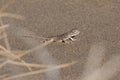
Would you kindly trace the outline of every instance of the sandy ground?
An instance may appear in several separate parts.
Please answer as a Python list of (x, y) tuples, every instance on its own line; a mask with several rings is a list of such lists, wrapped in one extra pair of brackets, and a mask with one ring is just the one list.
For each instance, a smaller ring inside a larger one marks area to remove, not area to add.
[[(12, 49), (18, 49), (23, 50), (27, 49), (32, 46), (32, 47), (40, 43), (38, 39), (37, 42), (33, 41), (30, 42), (31, 39), (25, 39), (29, 41), (25, 41), (18, 38), (17, 36), (16, 38), (17, 34), (21, 34), (19, 32), (19, 28), (22, 34), (26, 32), (27, 33), (23, 35), (27, 35), (29, 31), (39, 36), (42, 36), (47, 37), (56, 35), (61, 34), (74, 28), (77, 28), (81, 33), (76, 38), (81, 40), (79, 41), (73, 42), (69, 44), (58, 43), (54, 43), (49, 45), (45, 47), (43, 52), (45, 51), (50, 54), (49, 55), (40, 57), (42, 59), (37, 62), (39, 62), (47, 64), (59, 64), (66, 63), (74, 61), (79, 61), (78, 63), (74, 65), (67, 68), (61, 69), (56, 78), (47, 79), (46, 75), (45, 73), (32, 76), (30, 76), (18, 79), (12, 79), (15, 80), (66, 80), (82, 80), (80, 79), (84, 71), (84, 65), (86, 62), (91, 46), (92, 45), (96, 43), (102, 42), (104, 44), (106, 51), (105, 57), (106, 56), (105, 60), (107, 59), (111, 59), (110, 55), (118, 55), (120, 51), (120, 34), (120, 1), (118, 0), (16, 0), (16, 2), (12, 5), (8, 7), (5, 11), (22, 15), (26, 17), (27, 18), (23, 21), (7, 18), (4, 19), (4, 23), (8, 23), (11, 25), (7, 30), (10, 43), (12, 47)], [(27, 57), (23, 58), (27, 61), (30, 62), (38, 61), (36, 60), (35, 60), (33, 55), (32, 54)], [(110, 80), (120, 80), (119, 75), (120, 77), (120, 74), (118, 74), (109, 79)], [(0, 4), (3, 5), (9, 0), (0, 0)], [(4, 72), (5, 72), (13, 74), (14, 73), (10, 72), (12, 70), (7, 69), (9, 70), (2, 70), (4, 74)], [(30, 43), (30, 44), (26, 46), (26, 42)], [(59, 74), (59, 79), (58, 77)]]

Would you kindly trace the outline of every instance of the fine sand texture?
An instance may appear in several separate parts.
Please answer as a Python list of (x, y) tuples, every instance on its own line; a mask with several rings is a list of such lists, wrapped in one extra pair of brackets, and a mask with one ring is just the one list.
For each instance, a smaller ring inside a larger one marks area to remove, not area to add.
[[(0, 80), (120, 80), (120, 0), (0, 0)], [(48, 37), (55, 36), (65, 33), (75, 28), (80, 31), (80, 34), (75, 37), (77, 40), (69, 43), (55, 42), (50, 41), (44, 42)]]

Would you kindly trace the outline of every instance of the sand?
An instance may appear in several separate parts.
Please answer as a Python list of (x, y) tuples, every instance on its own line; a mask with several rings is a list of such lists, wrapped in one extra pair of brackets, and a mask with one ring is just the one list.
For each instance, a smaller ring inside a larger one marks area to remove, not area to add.
[[(89, 55), (93, 53), (91, 52), (90, 54), (90, 50), (93, 45), (98, 45), (94, 48), (99, 51), (96, 51), (94, 55), (95, 55), (100, 52), (104, 54), (102, 57), (99, 55), (96, 57), (101, 57), (100, 62), (103, 61), (102, 63), (99, 63), (99, 61), (95, 63), (97, 65), (98, 63), (102, 66), (109, 61), (118, 64), (117, 59), (115, 62), (113, 56), (113, 61), (111, 61), (112, 57), (112, 56), (119, 55), (120, 50), (120, 1), (118, 0), (16, 0), (14, 4), (10, 5), (6, 10), (3, 11), (18, 14), (25, 17), (25, 20), (19, 20), (8, 18), (4, 18), (3, 21), (4, 24), (10, 24), (10, 28), (7, 28), (8, 37), (10, 44), (11, 48), (14, 50), (25, 50), (42, 44), (40, 39), (31, 39), (23, 37), (25, 35), (33, 35), (46, 37), (58, 35), (66, 32), (74, 28), (77, 28), (80, 32), (80, 36), (79, 34), (76, 38), (80, 41), (76, 41), (69, 44), (61, 43), (52, 43), (37, 51), (36, 50), (36, 54), (28, 54), (28, 56), (27, 57), (23, 57), (24, 60), (28, 62), (33, 62), (54, 65), (68, 63), (73, 61), (77, 61), (79, 62), (75, 64), (66, 68), (51, 71), (47, 73), (37, 74), (15, 79), (11, 79), (14, 80), (89, 80), (87, 79), (82, 79), (84, 73), (86, 76), (93, 73), (94, 76), (94, 70), (99, 69), (100, 65), (98, 67), (87, 74), (85, 72), (85, 67), (84, 67), (87, 63), (87, 59), (89, 59)], [(19, 65), (13, 69), (12, 65), (8, 65), (3, 68), (5, 69), (0, 70), (0, 74), (4, 73), (8, 73), (12, 75), (28, 71), (25, 67), (19, 69)], [(120, 71), (118, 68), (120, 65), (111, 67), (108, 71), (110, 74), (109, 70), (114, 68), (118, 69), (114, 72), (111, 72), (111, 76), (111, 79), (107, 78), (110, 77), (106, 75), (104, 79), (109, 80), (119, 80), (120, 78), (120, 74), (116, 72)], [(4, 5), (8, 1), (6, 0), (0, 0), (0, 5)], [(92, 80), (101, 80), (101, 78), (99, 79), (86, 77)], [(102, 48), (98, 49), (99, 45), (100, 46), (104, 47)], [(105, 52), (101, 52), (101, 50), (105, 49)], [(105, 71), (104, 69), (102, 70), (107, 72), (106, 68), (105, 67)], [(114, 65), (110, 63), (108, 67), (112, 65)], [(95, 58), (96, 61), (99, 58)], [(17, 71), (12, 71), (14, 70), (19, 70)], [(91, 64), (88, 65), (92, 65), (92, 62)], [(117, 74), (112, 74), (113, 73), (115, 73)]]

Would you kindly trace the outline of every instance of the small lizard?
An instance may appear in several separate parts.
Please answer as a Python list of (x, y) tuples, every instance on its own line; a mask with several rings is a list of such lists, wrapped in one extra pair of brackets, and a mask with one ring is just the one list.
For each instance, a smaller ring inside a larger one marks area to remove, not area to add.
[[(51, 40), (51, 42), (57, 42), (68, 43), (70, 41), (75, 41), (76, 40), (75, 37), (80, 34), (80, 31), (76, 29), (73, 29), (65, 33), (59, 35), (46, 38), (42, 38), (45, 40), (43, 41), (44, 43)], [(41, 38), (41, 37), (27, 36), (28, 37), (37, 38)]]

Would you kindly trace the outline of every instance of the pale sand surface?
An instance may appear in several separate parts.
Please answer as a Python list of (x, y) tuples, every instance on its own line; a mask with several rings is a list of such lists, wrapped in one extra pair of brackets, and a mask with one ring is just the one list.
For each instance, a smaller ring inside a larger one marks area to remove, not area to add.
[[(25, 28), (39, 36), (42, 36), (47, 37), (56, 35), (61, 34), (72, 29), (73, 28), (77, 28), (81, 33), (76, 37), (81, 41), (77, 41), (70, 44), (56, 43), (51, 44), (45, 47), (44, 49), (48, 51), (50, 56), (53, 58), (53, 63), (59, 64), (64, 63), (75, 61), (79, 61), (80, 62), (76, 64), (67, 68), (61, 69), (60, 73), (60, 77), (56, 80), (77, 80), (82, 75), (83, 71), (84, 63), (85, 63), (91, 46), (94, 42), (98, 43), (99, 42), (103, 42), (106, 47), (107, 51), (106, 52), (106, 58), (110, 58), (108, 57), (115, 54), (119, 54), (120, 50), (120, 21), (120, 1), (118, 0), (16, 0), (16, 2), (8, 8), (5, 11), (22, 15), (26, 17), (25, 21), (15, 20), (16, 19), (5, 18), (4, 23), (9, 23), (11, 26), (7, 29), (9, 34), (9, 38), (11, 45), (13, 49), (26, 49), (30, 47), (31, 46), (26, 46), (22, 40), (14, 36), (18, 33), (15, 33), (15, 32), (17, 28)], [(32, 76), (28, 76), (27, 78), (15, 79), (13, 80), (50, 80), (48, 79), (47, 79), (44, 73), (43, 74), (39, 74)], [(24, 59), (29, 62), (34, 62), (33, 54), (28, 56), (24, 58)], [(120, 74), (118, 74), (111, 80), (120, 80)], [(0, 4), (3, 5), (8, 0), (0, 0)], [(50, 63), (47, 61), (38, 61), (44, 63)], [(2, 70), (4, 74), (5, 71), (7, 74), (7, 70)], [(8, 69), (8, 73), (10, 72)], [(12, 71), (11, 74), (13, 74)]]

